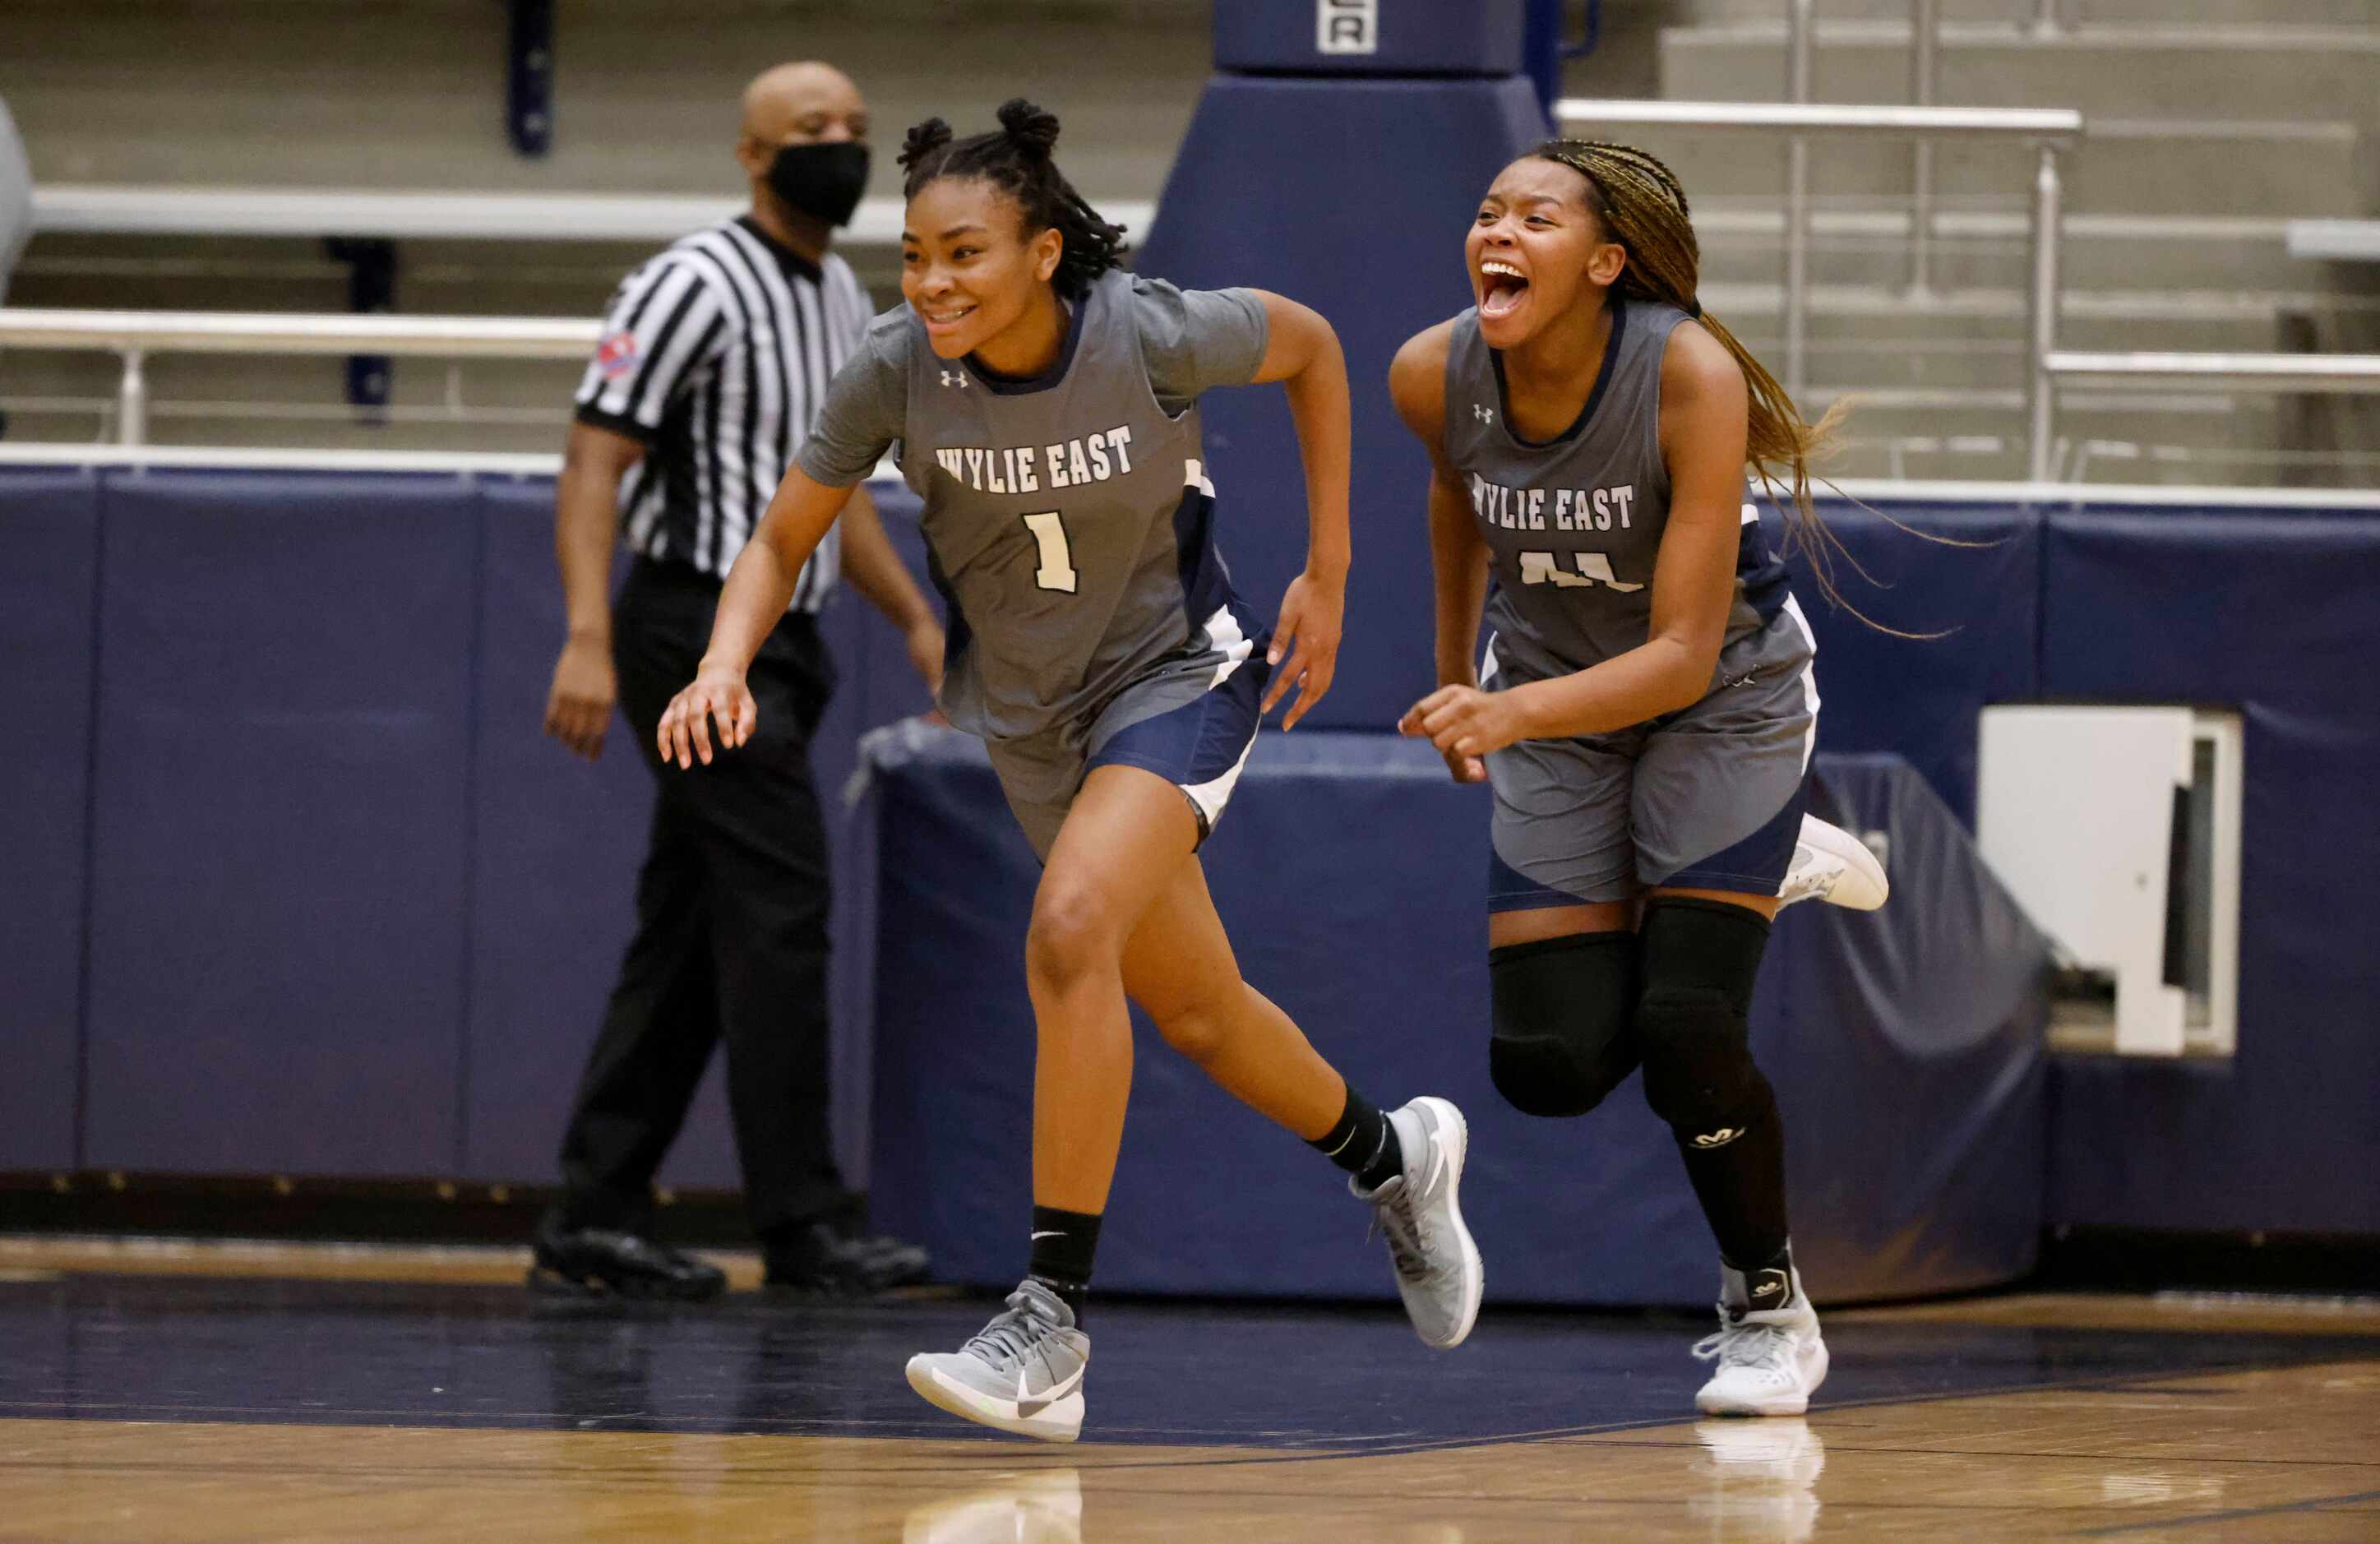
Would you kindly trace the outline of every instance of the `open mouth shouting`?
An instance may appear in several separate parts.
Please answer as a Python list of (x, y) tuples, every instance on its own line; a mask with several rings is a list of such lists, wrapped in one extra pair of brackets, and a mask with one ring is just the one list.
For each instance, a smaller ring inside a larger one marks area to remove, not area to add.
[(1487, 257), (1479, 264), (1479, 312), (1484, 319), (1495, 320), (1510, 316), (1522, 303), (1529, 286), (1529, 279), (1516, 265), (1500, 257)]

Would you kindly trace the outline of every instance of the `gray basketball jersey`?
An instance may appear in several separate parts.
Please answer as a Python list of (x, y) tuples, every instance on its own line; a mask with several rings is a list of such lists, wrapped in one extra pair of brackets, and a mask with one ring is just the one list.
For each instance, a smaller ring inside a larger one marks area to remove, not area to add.
[[(1522, 440), (1510, 425), (1500, 359), (1480, 337), (1475, 309), (1455, 319), (1446, 368), (1444, 444), (1449, 460), (1464, 477), (1479, 530), (1491, 553), (1491, 586), (1486, 610), (1495, 669), (1516, 679), (1545, 679), (1582, 670), (1648, 641), (1654, 566), (1667, 520), (1670, 487), (1658, 441), (1661, 364), (1670, 335), (1687, 315), (1668, 304), (1624, 298), (1612, 293), (1612, 329), (1600, 371), (1578, 419), (1561, 436), (1543, 444)], [(1779, 650), (1803, 649), (1801, 631), (1771, 627), (1789, 601), (1785, 568), (1768, 551), (1755, 514), (1744, 505), (1736, 590), (1716, 685), (1746, 668), (1744, 642), (1773, 632)]]
[(1210, 644), (1214, 631), (1244, 632), (1248, 618), (1232, 614), (1228, 577), (1211, 540), (1212, 490), (1205, 472), (1197, 407), (1169, 414), (1153, 392), (1132, 306), (1133, 276), (1119, 271), (1101, 276), (1075, 308), (1060, 360), (1043, 378), (1011, 382), (933, 355), (913, 313), (896, 322), (917, 330), (909, 349), (899, 467), (919, 497), (933, 577), (950, 607), (949, 655), (941, 704), (953, 724), (993, 740), (1014, 739), (1094, 716), (1115, 694), (1169, 655)]

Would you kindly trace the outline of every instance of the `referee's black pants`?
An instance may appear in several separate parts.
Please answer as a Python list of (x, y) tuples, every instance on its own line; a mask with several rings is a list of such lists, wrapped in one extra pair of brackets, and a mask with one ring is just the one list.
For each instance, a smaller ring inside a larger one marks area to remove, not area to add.
[(648, 850), (638, 885), (638, 922), (579, 1087), (562, 1149), (566, 1225), (643, 1230), (650, 1222), (651, 1180), (682, 1124), (716, 1042), (725, 1040), (729, 1098), (750, 1220), (759, 1234), (820, 1216), (845, 1199), (831, 1147), (828, 981), (830, 894), (826, 827), (809, 767), (808, 744), (835, 683), (814, 618), (790, 614), (771, 632), (747, 673), (759, 720), (750, 743), (686, 771), (660, 762), (654, 736), (671, 697), (692, 681), (710, 632), (720, 583), (688, 565), (638, 560), (614, 606), (613, 650), (621, 710), (659, 786)]

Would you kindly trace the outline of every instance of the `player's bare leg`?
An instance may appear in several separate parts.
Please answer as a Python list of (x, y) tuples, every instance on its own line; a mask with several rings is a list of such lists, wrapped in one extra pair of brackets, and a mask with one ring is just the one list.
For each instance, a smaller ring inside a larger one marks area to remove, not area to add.
[(1195, 857), (1179, 868), (1149, 906), (1127, 942), (1122, 963), (1125, 990), (1149, 1015), (1171, 1047), (1186, 1055), (1232, 1096), (1310, 1143), (1330, 1130), (1346, 1104), (1346, 1084), (1283, 1011), (1243, 979), (1236, 958), (1207, 888), (1202, 867)]
[(1105, 1208), (1120, 1143), (1131, 1081), (1133, 1051), (1123, 975), (1125, 943), (1158, 897), (1190, 863), (1198, 836), (1196, 816), (1178, 788), (1138, 768), (1111, 766), (1093, 769), (1076, 797), (1051, 850), (1037, 894), (1026, 947), (1026, 978), (1038, 1026), (1032, 1152), (1036, 1204), (1096, 1215)]
[(1352, 1192), (1373, 1206), (1389, 1243), (1401, 1295), (1417, 1333), (1433, 1347), (1451, 1348), (1465, 1339), (1475, 1319), (1485, 1281), (1480, 1258), (1460, 1213), (1459, 1185), (1467, 1149), (1467, 1127), (1455, 1105), (1427, 1096), (1384, 1114), (1354, 1094), (1284, 1012), (1245, 980), (1205, 884), (1202, 868), (1195, 860), (1184, 866), (1142, 918), (1123, 959), (1125, 983), (1172, 1048), (1187, 1055), (1229, 1092), (1332, 1157), (1349, 1174)]

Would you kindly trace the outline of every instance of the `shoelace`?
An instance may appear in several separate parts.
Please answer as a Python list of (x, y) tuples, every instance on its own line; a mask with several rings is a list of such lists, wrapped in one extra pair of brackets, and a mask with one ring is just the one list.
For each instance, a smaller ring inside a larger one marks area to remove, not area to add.
[[(1394, 1269), (1400, 1277), (1414, 1281), (1428, 1274), (1427, 1255), (1430, 1240), (1427, 1222), (1415, 1207), (1411, 1185), (1399, 1175), (1392, 1192), (1376, 1199), (1375, 1227), (1386, 1234)], [(1367, 1244), (1372, 1229), (1367, 1229)]]
[[(1797, 850), (1794, 867), (1801, 870), (1786, 888), (1795, 899), (1809, 894), (1826, 894), (1847, 870), (1844, 862), (1807, 848)], [(1802, 860), (1803, 852), (1812, 852), (1812, 859), (1805, 868)]]
[(1007, 1311), (996, 1317), (963, 1346), (963, 1352), (976, 1352), (979, 1346), (984, 1359), (996, 1365), (1002, 1358), (1019, 1363), (1040, 1337), (1044, 1321), (1030, 1310), (1031, 1299), (1021, 1291), (1007, 1297)]
[(1695, 1343), (1692, 1354), (1701, 1361), (1718, 1360), (1722, 1371), (1744, 1368), (1783, 1377), (1791, 1371), (1791, 1334), (1782, 1326), (1762, 1323), (1746, 1322), (1728, 1325)]

